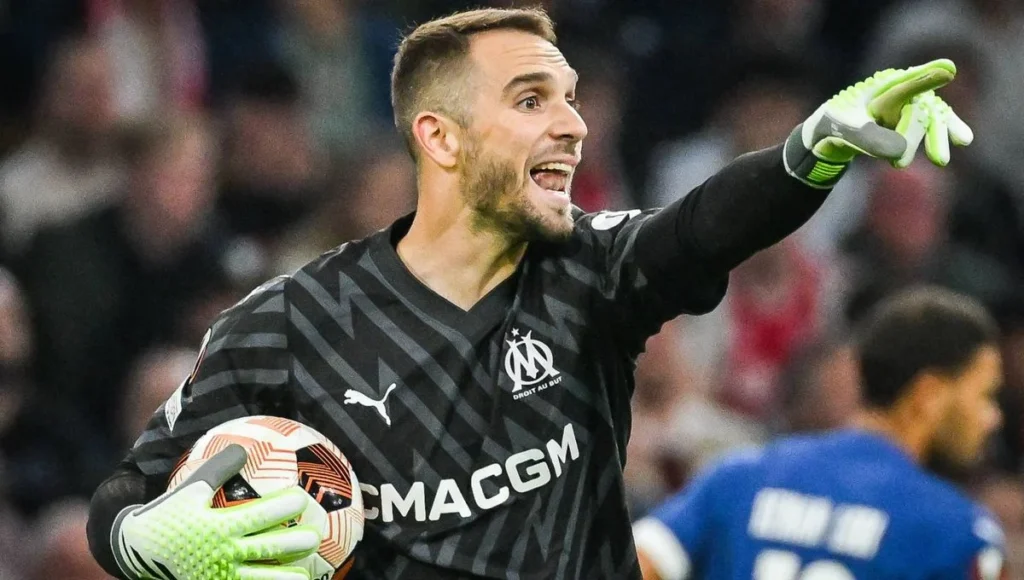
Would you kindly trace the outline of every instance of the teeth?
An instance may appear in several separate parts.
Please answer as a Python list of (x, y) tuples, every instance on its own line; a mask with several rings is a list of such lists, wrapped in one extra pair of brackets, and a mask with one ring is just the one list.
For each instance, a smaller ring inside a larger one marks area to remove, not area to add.
[(563, 163), (551, 162), (553, 163), (547, 163), (536, 166), (533, 170), (546, 170), (557, 171), (562, 172), (567, 174), (573, 172), (573, 167), (567, 164)]

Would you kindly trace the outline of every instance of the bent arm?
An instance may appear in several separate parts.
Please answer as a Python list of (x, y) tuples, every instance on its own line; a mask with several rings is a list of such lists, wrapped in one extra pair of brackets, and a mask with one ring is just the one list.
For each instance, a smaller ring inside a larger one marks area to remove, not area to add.
[(118, 578), (125, 578), (117, 563), (114, 555), (110, 535), (116, 516), (125, 508), (134, 505), (145, 503), (153, 498), (147, 496), (145, 477), (130, 464), (122, 464), (113, 475), (103, 482), (94, 493), (90, 505), (87, 534), (90, 551), (95, 559), (108, 574)]

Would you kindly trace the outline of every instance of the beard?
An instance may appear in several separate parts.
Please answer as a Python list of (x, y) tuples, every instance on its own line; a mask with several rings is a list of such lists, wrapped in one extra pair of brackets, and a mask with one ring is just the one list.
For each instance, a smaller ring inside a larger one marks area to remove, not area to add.
[(467, 205), (475, 211), (474, 227), (481, 231), (492, 231), (505, 238), (518, 242), (564, 242), (571, 236), (573, 222), (570, 206), (558, 211), (550, 210), (546, 211), (535, 206), (529, 198), (528, 190), (530, 177), (517, 170), (514, 164), (495, 155), (485, 154), (475, 138), (470, 138), (461, 161), (462, 194)]
[(959, 482), (965, 482), (975, 471), (978, 466), (983, 463), (991, 438), (986, 438), (985, 445), (980, 449), (973, 450), (961, 448), (957, 436), (952, 434), (944, 438), (940, 438), (933, 443), (923, 458), (923, 463), (928, 469), (944, 478)]

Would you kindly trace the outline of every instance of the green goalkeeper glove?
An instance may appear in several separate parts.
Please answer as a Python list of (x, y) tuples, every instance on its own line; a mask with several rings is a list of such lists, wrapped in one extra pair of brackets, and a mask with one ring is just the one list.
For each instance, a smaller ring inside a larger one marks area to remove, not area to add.
[(953, 80), (956, 70), (954, 63), (946, 59), (939, 59), (926, 64), (905, 69), (891, 69), (879, 72), (867, 79), (843, 90), (822, 105), (804, 122), (795, 129), (787, 140), (784, 151), (784, 160), (787, 172), (813, 187), (830, 188), (837, 182), (854, 157), (860, 154), (889, 160), (896, 168), (905, 168), (912, 162), (923, 139), (927, 156), (935, 165), (944, 166), (949, 162), (950, 142), (961, 147), (973, 141), (973, 132), (934, 91)]
[(130, 506), (121, 511), (114, 522), (111, 534), (113, 552), (120, 568), (129, 578), (156, 580), (309, 580), (309, 573), (305, 569), (267, 562), (291, 562), (315, 552), (322, 541), (319, 532), (310, 526), (280, 526), (302, 513), (310, 497), (304, 490), (293, 488), (232, 507), (215, 509), (210, 506), (216, 490), (243, 467), (247, 459), (246, 452), (239, 445), (231, 445), (212, 457), (176, 488), (145, 505)]

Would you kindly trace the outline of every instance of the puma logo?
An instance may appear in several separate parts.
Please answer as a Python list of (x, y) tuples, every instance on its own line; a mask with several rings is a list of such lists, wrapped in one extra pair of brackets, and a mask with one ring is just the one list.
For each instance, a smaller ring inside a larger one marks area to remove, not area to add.
[(372, 399), (360, 392), (352, 389), (347, 390), (344, 394), (343, 404), (356, 404), (375, 408), (384, 420), (387, 426), (391, 426), (391, 422), (386, 410), (385, 405), (386, 400), (390, 394), (396, 387), (396, 383), (392, 383), (387, 389), (383, 398), (378, 401)]

